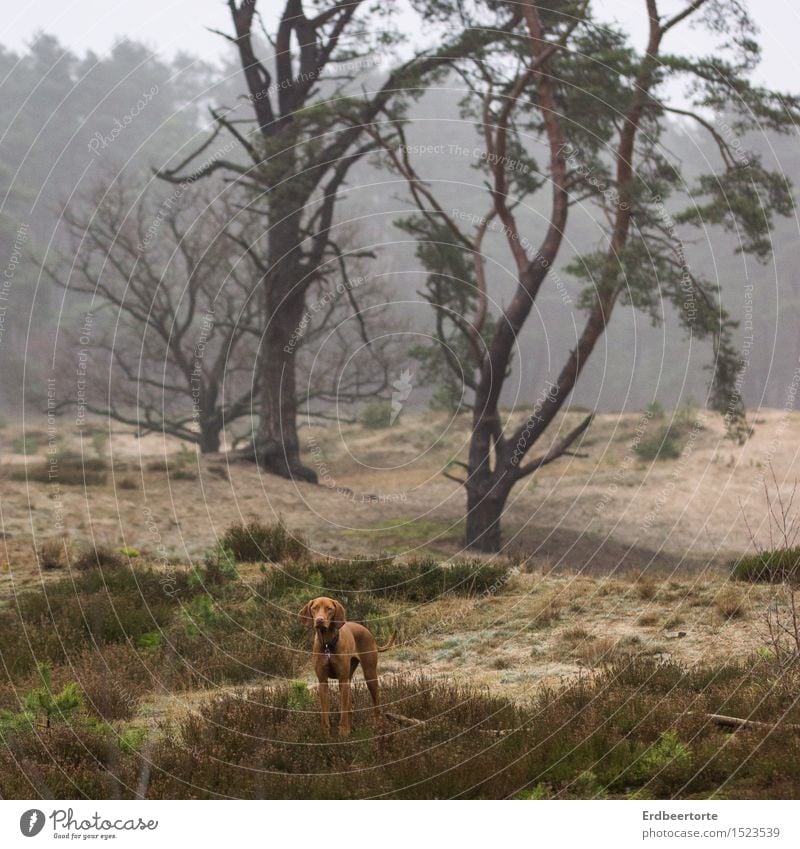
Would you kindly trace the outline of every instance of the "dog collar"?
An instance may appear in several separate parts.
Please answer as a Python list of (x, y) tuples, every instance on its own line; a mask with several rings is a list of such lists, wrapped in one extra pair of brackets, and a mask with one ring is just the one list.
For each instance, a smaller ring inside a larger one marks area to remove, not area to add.
[(326, 658), (330, 659), (332, 653), (338, 643), (339, 635), (338, 630), (334, 637), (330, 641), (324, 642), (322, 644), (323, 651), (326, 657)]

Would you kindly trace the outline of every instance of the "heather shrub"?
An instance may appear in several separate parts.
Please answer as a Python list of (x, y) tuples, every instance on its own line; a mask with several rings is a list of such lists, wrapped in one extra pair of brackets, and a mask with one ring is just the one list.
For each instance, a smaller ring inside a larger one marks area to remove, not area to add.
[(337, 598), (347, 595), (351, 599), (354, 594), (368, 594), (377, 599), (413, 602), (431, 601), (447, 595), (468, 597), (498, 592), (512, 576), (507, 566), (476, 561), (458, 561), (454, 563), (440, 563), (429, 558), (406, 563), (363, 561), (358, 560), (322, 562), (271, 569), (258, 589), (267, 598), (286, 594), (306, 596), (327, 595)]
[(0, 781), (3, 797), (7, 799), (41, 798), (46, 799), (68, 799), (83, 798), (98, 799), (133, 798), (140, 763), (132, 758), (124, 756), (117, 743), (117, 736), (108, 727), (87, 725), (72, 727), (62, 725), (53, 727), (44, 734), (40, 730), (34, 729), (5, 738), (0, 734)]
[(82, 570), (100, 567), (101, 568), (118, 568), (125, 565), (125, 560), (118, 552), (107, 546), (99, 545), (83, 549), (75, 559), (72, 564), (73, 568)]
[(290, 531), (280, 522), (268, 525), (256, 521), (246, 524), (235, 524), (228, 529), (222, 539), (222, 543), (238, 562), (251, 562), (270, 561), (274, 562), (295, 561), (305, 556), (307, 552), (307, 546), (302, 538)]
[[(676, 664), (640, 658), (616, 661), (590, 676), (540, 689), (528, 703), (517, 704), (479, 689), (423, 678), (383, 676), (382, 703), (388, 713), (405, 717), (403, 724), (389, 719), (379, 734), (373, 729), (368, 695), (362, 683), (354, 687), (354, 733), (349, 739), (327, 738), (321, 733), (316, 697), (295, 679), (211, 695), (195, 709), (160, 725), (146, 752), (152, 764), (146, 798), (481, 798), (708, 798), (795, 798), (800, 775), (800, 740), (796, 734), (757, 728), (731, 733), (709, 720), (709, 712), (752, 717), (768, 722), (798, 723), (797, 675), (760, 661), (747, 665), (686, 669)], [(45, 736), (23, 729), (4, 735), (0, 755), (0, 777), (6, 798), (44, 796), (54, 798), (131, 796), (143, 766), (143, 736), (139, 725), (114, 729), (85, 722), (68, 729), (55, 725)], [(332, 688), (332, 709), (337, 711), (337, 688)]]
[(182, 603), (189, 600), (192, 592), (187, 572), (177, 572), (168, 576), (147, 567), (107, 569), (97, 568), (72, 573), (71, 579), (50, 583), (40, 590), (31, 590), (18, 594), (15, 606), (0, 609), (0, 634), (18, 634), (21, 639), (0, 641), (0, 659), (12, 677), (23, 676), (35, 668), (37, 662), (44, 662), (55, 668), (82, 653), (88, 644), (97, 648), (110, 644), (134, 643), (144, 634), (165, 628), (174, 618)]
[(653, 434), (643, 437), (634, 447), (634, 452), (641, 461), (657, 461), (678, 459), (682, 453), (685, 436), (684, 428), (678, 422), (668, 425), (663, 425), (657, 428)]
[(366, 403), (362, 409), (360, 415), (360, 420), (364, 427), (374, 430), (387, 428), (391, 425), (392, 408), (391, 401), (384, 399), (376, 398)]
[[(705, 713), (736, 709), (746, 715), (763, 702), (763, 692), (750, 685), (767, 673), (764, 667), (708, 669), (697, 672), (648, 660), (630, 660), (611, 665), (595, 676), (540, 691), (530, 704), (521, 706), (479, 690), (423, 679), (384, 679), (381, 698), (387, 711), (421, 721), (414, 726), (389, 723), (382, 734), (375, 736), (365, 687), (354, 687), (354, 734), (346, 740), (322, 736), (315, 702), (298, 699), (294, 684), (227, 694), (209, 701), (179, 724), (176, 733), (161, 739), (153, 754), (158, 765), (149, 794), (152, 799), (186, 795), (180, 776), (191, 774), (195, 798), (229, 795), (247, 798), (498, 798), (535, 793), (539, 798), (661, 798), (717, 795), (723, 797), (793, 796), (800, 776), (800, 744), (795, 735), (777, 735), (759, 731), (731, 734), (708, 720)], [(779, 686), (759, 712), (777, 719), (788, 707), (797, 715), (791, 684)]]

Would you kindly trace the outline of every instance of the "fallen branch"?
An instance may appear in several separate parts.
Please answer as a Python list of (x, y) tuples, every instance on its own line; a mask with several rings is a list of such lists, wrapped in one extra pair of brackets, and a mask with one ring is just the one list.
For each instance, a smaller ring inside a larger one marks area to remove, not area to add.
[(421, 720), (390, 712), (385, 712), (385, 716), (386, 718), (403, 725), (410, 726), (415, 726), (422, 725), (425, 723)]
[[(403, 725), (415, 727), (426, 723), (422, 720), (390, 712), (385, 712), (384, 716), (388, 719)], [(518, 729), (478, 729), (478, 733), (486, 734), (498, 737), (505, 736)]]
[(708, 713), (704, 715), (714, 723), (723, 727), (732, 728), (736, 730), (741, 729), (790, 730), (788, 731), (800, 732), (800, 724), (777, 724), (745, 719), (717, 714)]

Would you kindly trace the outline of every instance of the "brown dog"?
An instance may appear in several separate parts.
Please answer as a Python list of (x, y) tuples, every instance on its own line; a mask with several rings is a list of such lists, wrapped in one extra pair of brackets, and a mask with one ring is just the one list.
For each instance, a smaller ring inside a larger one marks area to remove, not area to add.
[(377, 669), (378, 653), (393, 647), (396, 637), (396, 631), (385, 646), (379, 647), (370, 631), (360, 624), (346, 622), (346, 611), (340, 603), (328, 597), (318, 597), (307, 603), (299, 613), (300, 622), (307, 628), (314, 627), (316, 634), (313, 647), (314, 666), (318, 681), (323, 729), (330, 733), (328, 678), (338, 679), (341, 704), (339, 735), (346, 736), (350, 735), (352, 714), (350, 683), (356, 668), (361, 664), (365, 680), (372, 699), (374, 719), (378, 725), (381, 720), (379, 708)]

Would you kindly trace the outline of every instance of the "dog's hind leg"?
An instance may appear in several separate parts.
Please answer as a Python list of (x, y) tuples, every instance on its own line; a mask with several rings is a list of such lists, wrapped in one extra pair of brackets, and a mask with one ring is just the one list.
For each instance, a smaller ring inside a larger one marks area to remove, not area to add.
[(351, 701), (351, 689), (349, 680), (339, 679), (340, 706), (340, 712), (339, 735), (344, 737), (349, 736), (351, 729), (352, 706)]
[(366, 684), (372, 700), (374, 721), (379, 726), (382, 721), (382, 716), (379, 706), (379, 697), (377, 673), (377, 653), (373, 651), (364, 654), (361, 658), (362, 667)]
[(327, 678), (320, 680), (318, 685), (322, 727), (326, 734), (330, 734), (329, 698), (329, 686)]

